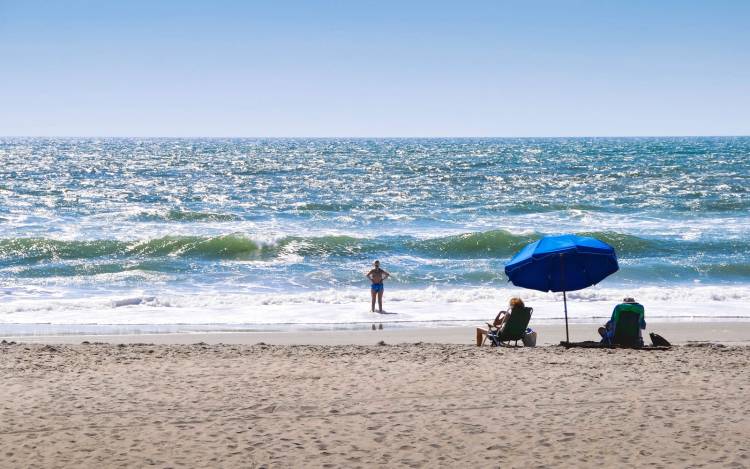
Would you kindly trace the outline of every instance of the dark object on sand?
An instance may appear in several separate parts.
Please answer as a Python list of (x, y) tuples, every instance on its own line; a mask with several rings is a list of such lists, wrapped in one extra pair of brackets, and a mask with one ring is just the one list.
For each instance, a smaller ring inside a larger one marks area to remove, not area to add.
[(592, 341), (572, 342), (562, 341), (558, 344), (566, 348), (612, 348), (612, 347), (602, 343), (598, 341)]
[(653, 332), (652, 331), (649, 335), (651, 339), (652, 345), (656, 347), (671, 347), (671, 343), (665, 339), (665, 338), (658, 334)]
[(563, 293), (566, 329), (566, 341), (569, 341), (566, 292), (579, 290), (595, 284), (618, 270), (618, 263), (614, 248), (598, 239), (573, 235), (547, 236), (526, 246), (514, 256), (504, 269), (510, 281), (517, 286), (546, 292), (550, 291)]
[(581, 348), (604, 349), (622, 349), (643, 350), (648, 351), (671, 350), (671, 347), (659, 346), (648, 346), (630, 347), (618, 345), (610, 345), (595, 341), (572, 342), (562, 341), (559, 344), (567, 349), (572, 348)]
[(515, 341), (515, 346), (517, 346), (519, 340), (523, 340), (524, 335), (530, 321), (533, 308), (529, 307), (523, 307), (515, 310), (511, 313), (510, 318), (501, 331), (497, 329), (487, 331), (487, 338), (490, 339), (492, 346), (501, 346), (506, 342)]

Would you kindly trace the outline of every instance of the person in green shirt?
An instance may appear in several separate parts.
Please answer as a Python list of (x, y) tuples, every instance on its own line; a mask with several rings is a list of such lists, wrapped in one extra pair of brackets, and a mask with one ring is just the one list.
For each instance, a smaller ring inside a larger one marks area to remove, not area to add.
[(618, 304), (614, 309), (610, 320), (604, 326), (599, 328), (598, 331), (602, 338), (601, 342), (609, 344), (614, 337), (616, 324), (617, 324), (621, 313), (625, 311), (631, 311), (639, 314), (639, 338), (642, 346), (643, 342), (641, 333), (646, 327), (644, 307), (640, 304), (632, 297), (625, 297), (622, 303)]

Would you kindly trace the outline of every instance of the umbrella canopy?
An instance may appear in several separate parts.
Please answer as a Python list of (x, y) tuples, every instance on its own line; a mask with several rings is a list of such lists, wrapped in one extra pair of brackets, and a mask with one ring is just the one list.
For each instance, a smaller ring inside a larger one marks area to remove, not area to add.
[(597, 283), (618, 270), (617, 258), (614, 248), (608, 244), (594, 238), (570, 235), (544, 237), (526, 246), (515, 255), (505, 267), (505, 272), (511, 282), (517, 286), (542, 291), (563, 292), (566, 326), (566, 340), (569, 340), (568, 329), (566, 291), (573, 291), (582, 289)]
[(572, 235), (545, 237), (526, 246), (512, 258), (505, 268), (505, 273), (513, 284), (517, 286), (547, 292), (576, 291), (595, 284), (618, 270), (617, 256), (613, 247), (597, 239)]

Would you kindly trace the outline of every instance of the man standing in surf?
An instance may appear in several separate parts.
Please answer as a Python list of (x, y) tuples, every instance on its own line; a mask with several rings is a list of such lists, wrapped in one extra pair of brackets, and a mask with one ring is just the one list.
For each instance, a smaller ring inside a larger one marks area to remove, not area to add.
[(391, 276), (390, 274), (384, 270), (380, 268), (380, 264), (378, 260), (374, 260), (373, 267), (365, 276), (372, 282), (371, 287), (371, 311), (375, 313), (375, 303), (377, 297), (379, 309), (378, 313), (383, 313), (382, 298), (383, 298), (384, 286), (383, 281)]

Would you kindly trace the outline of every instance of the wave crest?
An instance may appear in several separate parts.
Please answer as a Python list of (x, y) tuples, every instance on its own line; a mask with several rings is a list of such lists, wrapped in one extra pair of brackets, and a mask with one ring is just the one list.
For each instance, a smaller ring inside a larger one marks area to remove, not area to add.
[[(291, 254), (308, 258), (346, 257), (364, 255), (406, 254), (429, 258), (450, 259), (500, 259), (509, 258), (525, 245), (542, 237), (539, 233), (515, 234), (505, 230), (486, 231), (423, 239), (406, 236), (389, 236), (378, 238), (363, 238), (341, 235), (311, 237), (299, 236), (288, 236), (271, 243), (262, 243), (239, 233), (216, 236), (170, 236), (134, 241), (110, 240), (60, 240), (44, 238), (14, 238), (0, 240), (0, 265), (20, 265), (48, 261), (106, 258), (148, 258), (171, 257), (237, 260), (266, 260)], [(726, 254), (750, 249), (750, 245), (742, 241), (708, 242), (650, 239), (619, 232), (604, 231), (577, 233), (581, 235), (594, 237), (613, 245), (620, 257), (632, 259), (676, 255), (692, 252), (699, 254)], [(731, 265), (725, 270), (733, 270)]]
[(56, 260), (91, 259), (106, 257), (158, 257), (171, 256), (234, 259), (257, 257), (267, 250), (264, 246), (244, 236), (232, 234), (223, 236), (211, 237), (187, 236), (169, 236), (139, 241), (100, 240), (80, 241), (67, 241), (42, 238), (19, 238), (0, 240), (0, 259), (8, 264), (21, 264), (33, 262)]

